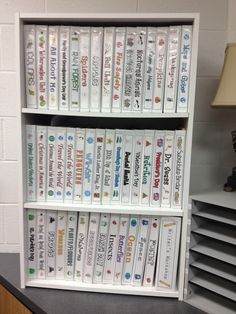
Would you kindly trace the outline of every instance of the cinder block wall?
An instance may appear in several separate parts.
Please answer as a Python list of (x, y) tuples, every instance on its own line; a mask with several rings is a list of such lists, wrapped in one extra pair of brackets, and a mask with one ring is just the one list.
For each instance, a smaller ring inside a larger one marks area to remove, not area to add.
[[(234, 15), (236, 5), (234, 0), (143, 0), (121, 0), (117, 1), (111, 0), (66, 0), (30, 0), (1, 0), (0, 5), (0, 252), (19, 252), (18, 203), (18, 193), (17, 178), (18, 164), (16, 150), (17, 135), (15, 129), (16, 122), (17, 100), (15, 96), (16, 80), (14, 20), (14, 13), (18, 11), (25, 12), (116, 12), (200, 12), (201, 16), (197, 87), (192, 163), (191, 193), (196, 193), (220, 182), (226, 171), (231, 167), (233, 155), (230, 140), (225, 140), (228, 135), (226, 129), (222, 134), (218, 127), (221, 117), (221, 113), (210, 108), (209, 104), (214, 96), (216, 90), (224, 56), (224, 48), (227, 41), (227, 35), (236, 37), (236, 25)], [(219, 176), (219, 163), (227, 157), (228, 152), (230, 156), (229, 161), (225, 162), (225, 169)], [(222, 156), (222, 150), (218, 148), (224, 144), (225, 151)], [(229, 20), (231, 25), (228, 33), (228, 24)]]

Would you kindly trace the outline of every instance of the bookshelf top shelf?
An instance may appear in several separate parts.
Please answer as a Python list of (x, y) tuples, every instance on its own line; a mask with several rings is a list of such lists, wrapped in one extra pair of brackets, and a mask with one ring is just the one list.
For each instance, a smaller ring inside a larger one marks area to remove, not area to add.
[(118, 113), (114, 112), (86, 112), (72, 111), (46, 110), (38, 109), (22, 108), (22, 113), (30, 114), (49, 115), (71, 116), (89, 117), (118, 118), (151, 118), (149, 119), (158, 118), (188, 118), (190, 114), (186, 113), (165, 113), (145, 112), (141, 113), (137, 112), (138, 113), (132, 112), (122, 112)]

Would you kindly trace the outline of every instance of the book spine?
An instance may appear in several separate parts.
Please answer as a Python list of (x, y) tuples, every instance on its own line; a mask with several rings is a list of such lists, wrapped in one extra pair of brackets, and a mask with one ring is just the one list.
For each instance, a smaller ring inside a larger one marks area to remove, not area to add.
[(56, 245), (57, 243), (56, 252), (56, 279), (64, 279), (65, 277), (65, 261), (66, 243), (66, 239), (67, 221), (67, 217), (68, 213), (65, 211), (58, 211), (57, 220), (57, 238)]
[(120, 203), (121, 199), (121, 192), (122, 180), (121, 176), (123, 171), (123, 153), (124, 131), (122, 130), (116, 130), (115, 141), (114, 158), (113, 179), (112, 198), (112, 202), (116, 203)]
[(94, 262), (95, 260), (96, 248), (98, 232), (100, 215), (99, 213), (90, 213), (89, 227), (87, 241), (86, 254), (85, 258), (84, 271), (83, 282), (90, 283), (92, 283), (93, 279)]
[(168, 38), (168, 27), (159, 27), (157, 28), (156, 47), (156, 60), (154, 76), (154, 87), (153, 108), (153, 112), (157, 112), (161, 113), (163, 111), (164, 101), (164, 90), (165, 86), (166, 68), (166, 57)]
[(26, 132), (27, 158), (27, 175), (26, 173), (27, 181), (27, 200), (30, 201), (36, 201), (36, 126), (34, 125), (26, 125)]
[(143, 139), (144, 135), (142, 131), (136, 131), (135, 134), (134, 150), (133, 163), (133, 172), (132, 185), (132, 189), (131, 200), (132, 204), (139, 204), (140, 197), (141, 179), (142, 161), (143, 155), (142, 157), (143, 149)]
[(56, 128), (52, 127), (48, 127), (47, 138), (47, 201), (51, 201), (55, 199), (56, 172), (55, 166), (56, 160)]
[(158, 255), (157, 267), (156, 284), (155, 283), (156, 288), (160, 287), (172, 290), (175, 290), (176, 286), (176, 280), (177, 266), (179, 250), (180, 230), (181, 222), (181, 218), (173, 217), (162, 217), (161, 220), (160, 234), (159, 249), (160, 253)]
[(114, 31), (116, 32), (115, 37), (115, 42), (114, 63), (114, 67), (113, 84), (112, 105), (112, 112), (121, 112), (122, 91), (123, 81), (124, 59), (126, 31), (127, 30), (123, 27), (119, 27)]
[(48, 86), (48, 106), (50, 110), (57, 110), (58, 108), (58, 75), (59, 53), (59, 27), (57, 26), (49, 26), (48, 33), (49, 31), (49, 72), (48, 77), (49, 81)]
[(93, 190), (92, 202), (100, 204), (101, 203), (102, 195), (102, 181), (104, 154), (105, 133), (105, 130), (101, 129), (96, 129), (95, 144), (95, 153), (94, 170), (94, 174), (92, 192)]
[(85, 129), (76, 129), (75, 140), (75, 146), (76, 144), (75, 151), (75, 165), (74, 194), (73, 202), (78, 203), (82, 202), (82, 186), (84, 162), (84, 151), (85, 133)]
[(188, 25), (183, 25), (182, 28), (181, 40), (180, 57), (179, 78), (178, 90), (177, 105), (177, 112), (188, 112), (189, 90), (190, 71), (191, 61), (192, 38), (192, 26)]
[(37, 217), (36, 210), (34, 209), (27, 209), (27, 250), (28, 248), (27, 257), (27, 263), (28, 261), (27, 268), (27, 278), (30, 279), (35, 279), (37, 276), (37, 254), (38, 256), (37, 249)]
[(176, 110), (178, 81), (179, 63), (180, 38), (181, 32), (181, 26), (170, 26), (169, 28), (168, 47), (167, 55), (166, 78), (165, 86), (164, 107), (164, 112), (175, 112)]
[(174, 131), (166, 131), (165, 138), (164, 150), (163, 161), (163, 173), (162, 178), (161, 205), (163, 207), (170, 207), (171, 205), (171, 192), (172, 182), (173, 162), (173, 155), (174, 135)]
[(182, 206), (183, 183), (184, 158), (185, 146), (185, 130), (176, 130), (175, 133), (174, 155), (175, 164), (174, 162), (173, 173), (173, 178), (172, 197), (171, 206), (175, 208), (181, 208)]
[(152, 287), (154, 283), (154, 279), (156, 264), (158, 248), (159, 232), (160, 226), (160, 222), (159, 218), (155, 217), (152, 217), (150, 223), (150, 230), (148, 244), (146, 256), (145, 268), (143, 282), (143, 286), (148, 287)]
[(89, 84), (90, 62), (90, 27), (80, 27), (79, 34), (80, 49), (79, 53), (80, 59), (79, 73), (80, 79), (80, 111), (87, 112), (89, 111)]
[(95, 140), (95, 129), (86, 129), (85, 153), (84, 161), (84, 165), (83, 186), (83, 202), (87, 203), (91, 203), (92, 199), (92, 192), (93, 174), (94, 160)]
[(122, 203), (126, 204), (131, 202), (131, 193), (132, 177), (133, 153), (134, 155), (133, 148), (133, 138), (132, 131), (125, 131), (124, 145), (123, 160), (123, 174), (121, 178), (122, 182)]
[(82, 280), (84, 272), (84, 263), (86, 251), (87, 243), (87, 237), (89, 221), (89, 213), (87, 212), (81, 212), (79, 213), (78, 224), (77, 235), (76, 248), (75, 265), (75, 269), (74, 280), (82, 282)]
[(55, 211), (49, 211), (49, 209), (46, 213), (46, 277), (49, 278), (55, 278), (56, 272), (56, 233), (57, 229), (56, 225), (57, 219), (57, 212)]
[(69, 57), (70, 57), (69, 52), (70, 46), (69, 48), (70, 38), (70, 27), (68, 26), (60, 26), (60, 45), (59, 66), (59, 109), (62, 110), (69, 110), (69, 66), (70, 62)]
[(114, 49), (115, 28), (113, 27), (105, 27), (104, 30), (104, 38), (103, 55), (103, 59), (102, 80), (102, 104), (101, 111), (104, 112), (110, 112), (111, 110), (112, 93), (113, 71)]
[(66, 129), (64, 128), (57, 127), (56, 130), (56, 179), (55, 194), (55, 198), (57, 202), (61, 202), (63, 201), (65, 185), (65, 161), (66, 141)]
[(102, 283), (103, 273), (105, 261), (107, 243), (109, 227), (110, 214), (101, 214), (100, 221), (98, 236), (97, 241), (96, 255), (94, 269), (93, 282), (96, 283)]
[(73, 197), (73, 188), (74, 172), (75, 152), (75, 129), (73, 128), (67, 128), (66, 131), (66, 152), (65, 171), (65, 184), (64, 201), (66, 202), (70, 202), (71, 204)]
[(136, 49), (136, 28), (134, 27), (127, 27), (126, 45), (125, 52), (124, 73), (123, 87), (122, 102), (122, 111), (132, 111), (133, 90), (134, 70), (134, 64)]
[(143, 112), (150, 112), (152, 111), (153, 103), (153, 96), (154, 78), (155, 58), (156, 57), (155, 53), (156, 39), (156, 28), (150, 27), (148, 27), (147, 33), (147, 49), (145, 67), (144, 89), (143, 96)]
[(38, 108), (41, 109), (47, 109), (48, 107), (47, 83), (48, 56), (47, 57), (48, 45), (48, 27), (44, 25), (37, 25), (36, 28), (36, 39), (37, 67), (37, 100)]
[(37, 133), (37, 201), (45, 201), (46, 197), (46, 168), (47, 148), (47, 127), (43, 126), (38, 126), (36, 127)]
[(71, 27), (70, 32), (70, 110), (73, 110), (77, 111), (80, 109), (79, 106), (79, 99), (80, 99), (79, 95), (80, 91), (79, 88), (80, 86), (79, 69), (79, 28), (77, 27)]
[(154, 137), (155, 131), (150, 130), (146, 130), (145, 133), (143, 146), (143, 156), (142, 171), (142, 175), (141, 196), (141, 204), (145, 205), (149, 205), (150, 200), (151, 188), (151, 181), (153, 165), (152, 166), (153, 158), (153, 151)]
[(104, 157), (103, 176), (103, 180), (102, 199), (102, 203), (105, 204), (109, 204), (111, 199), (112, 178), (113, 170), (114, 149), (115, 135), (115, 130), (114, 130), (108, 129), (110, 130), (106, 130), (106, 137), (105, 148)]
[(164, 145), (165, 133), (161, 131), (156, 131), (155, 135), (154, 144), (153, 165), (152, 177), (151, 196), (151, 205), (160, 207), (161, 205), (161, 193), (162, 181), (163, 163)]
[(103, 283), (113, 283), (113, 278), (115, 270), (115, 266), (117, 247), (117, 241), (119, 229), (120, 220), (120, 216), (116, 214), (111, 214), (110, 221), (108, 237), (107, 242), (107, 247), (106, 251), (105, 262), (103, 278)]
[(145, 262), (146, 258), (147, 245), (149, 236), (150, 226), (150, 219), (147, 217), (141, 217), (140, 220), (140, 224), (137, 242), (136, 249), (134, 265), (134, 268), (132, 276), (132, 285), (137, 286), (141, 286), (143, 281), (144, 271)]
[(127, 237), (129, 222), (129, 216), (127, 215), (121, 215), (120, 218), (120, 225), (117, 240), (117, 250), (115, 264), (115, 269), (114, 273), (113, 282), (115, 284), (121, 284), (123, 267), (125, 254), (126, 245), (127, 241)]
[(46, 217), (45, 219), (46, 212), (43, 210), (37, 210), (37, 277), (40, 279), (45, 279), (46, 271), (46, 256), (45, 239), (45, 235)]
[(130, 218), (128, 235), (125, 253), (124, 265), (123, 269), (122, 280), (122, 284), (131, 284), (132, 275), (135, 252), (136, 248), (137, 238), (139, 223), (139, 218), (134, 216), (131, 216)]
[(76, 240), (77, 222), (77, 212), (70, 211), (72, 212), (68, 212), (67, 222), (66, 241), (66, 250), (65, 269), (65, 279), (69, 280), (73, 280), (74, 276), (75, 255)]
[(93, 112), (100, 112), (101, 108), (101, 93), (102, 63), (103, 41), (103, 28), (101, 27), (93, 27), (91, 30), (91, 58), (90, 62), (91, 66), (90, 76), (91, 74), (90, 81), (90, 111)]
[(24, 40), (25, 62), (25, 75), (26, 97), (26, 103), (28, 108), (37, 108), (37, 96), (36, 94), (37, 90), (36, 61), (36, 42), (35, 25), (24, 25)]
[(132, 110), (135, 111), (141, 112), (142, 109), (143, 97), (144, 73), (145, 64), (146, 46), (146, 34), (147, 30), (146, 27), (137, 27), (136, 32), (136, 49), (135, 53), (134, 70), (134, 82), (133, 80), (134, 86), (133, 85), (134, 96), (132, 106)]

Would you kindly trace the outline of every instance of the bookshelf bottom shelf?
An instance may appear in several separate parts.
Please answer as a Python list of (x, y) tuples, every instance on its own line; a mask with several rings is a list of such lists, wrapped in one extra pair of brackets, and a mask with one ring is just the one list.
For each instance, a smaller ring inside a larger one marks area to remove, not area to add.
[(80, 283), (75, 281), (55, 280), (47, 280), (35, 279), (26, 282), (26, 287), (48, 288), (55, 289), (73, 290), (90, 292), (109, 293), (121, 294), (138, 295), (148, 296), (165, 297), (178, 298), (179, 294), (178, 290), (169, 290), (156, 289), (153, 287), (138, 287), (121, 285), (99, 284), (94, 284)]

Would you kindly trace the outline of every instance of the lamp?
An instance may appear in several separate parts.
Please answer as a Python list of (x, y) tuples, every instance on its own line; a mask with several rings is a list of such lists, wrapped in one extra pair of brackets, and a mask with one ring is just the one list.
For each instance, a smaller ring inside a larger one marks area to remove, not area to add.
[(236, 109), (236, 43), (229, 43), (226, 48), (225, 52), (225, 56), (224, 63), (218, 88), (215, 98), (211, 105), (214, 107), (235, 107)]
[[(224, 63), (217, 92), (214, 100), (211, 105), (214, 107), (225, 108), (231, 108), (236, 107), (236, 43), (229, 43), (226, 48), (225, 53)], [(236, 167), (233, 167), (232, 171), (232, 175), (227, 178), (227, 181), (224, 186), (224, 190), (227, 192), (236, 191)], [(236, 152), (236, 130), (231, 132), (234, 151)]]

